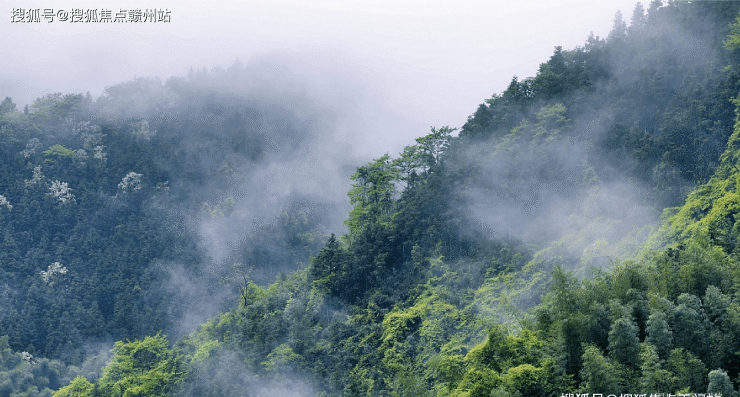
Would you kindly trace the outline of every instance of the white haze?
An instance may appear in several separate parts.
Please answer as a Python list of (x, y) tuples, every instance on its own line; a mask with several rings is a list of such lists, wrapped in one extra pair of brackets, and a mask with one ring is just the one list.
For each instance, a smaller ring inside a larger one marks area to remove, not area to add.
[[(356, 167), (388, 152), (394, 157), (417, 137), (428, 134), (430, 126), (460, 127), (483, 100), (503, 91), (515, 74), (521, 78), (535, 75), (539, 64), (547, 61), (556, 45), (568, 50), (584, 43), (590, 31), (601, 37), (608, 35), (616, 10), (621, 10), (627, 21), (636, 2), (631, 0), (589, 1), (386, 1), (221, 1), (100, 1), (0, 2), (0, 100), (9, 95), (21, 109), (36, 98), (52, 92), (74, 93), (90, 91), (96, 99), (106, 88), (139, 77), (186, 76), (190, 70), (228, 68), (237, 59), (244, 65), (284, 65), (289, 78), (257, 81), (263, 85), (246, 95), (253, 99), (288, 107), (286, 98), (298, 98), (312, 106), (291, 109), (315, 121), (307, 130), (312, 136), (294, 155), (259, 164), (244, 180), (229, 186), (202, 186), (201, 200), (213, 206), (231, 196), (243, 217), (236, 222), (185, 213), (173, 214), (197, 231), (208, 258), (202, 273), (208, 280), (195, 280), (178, 264), (168, 265), (172, 295), (193, 303), (183, 309), (175, 333), (188, 333), (220, 309), (227, 291), (207, 298), (202, 291), (229, 270), (238, 247), (256, 227), (273, 219), (277, 212), (291, 204), (290, 197), (301, 197), (311, 205), (332, 205), (334, 218), (321, 220), (328, 231), (342, 233), (341, 223), (348, 210), (349, 176)], [(12, 8), (68, 8), (169, 8), (172, 24), (130, 24), (10, 23)], [(503, 207), (500, 213), (485, 210), (493, 200), (481, 192), (470, 212), (484, 224), (520, 224), (532, 214), (515, 214)], [(547, 225), (547, 233), (563, 233), (560, 226), (570, 210), (556, 207), (569, 201), (553, 202), (550, 218), (538, 220)], [(299, 392), (266, 388), (260, 395), (313, 394), (297, 380)], [(529, 230), (514, 230), (516, 237), (526, 238)], [(607, 192), (616, 193), (623, 186), (606, 186)]]
[[(249, 64), (257, 57), (271, 56), (306, 66), (300, 71), (310, 78), (341, 73), (367, 82), (366, 91), (356, 94), (369, 97), (379, 106), (366, 116), (375, 122), (356, 146), (374, 149), (374, 153), (397, 152), (414, 138), (425, 134), (430, 125), (461, 126), (482, 100), (505, 89), (512, 76), (532, 77), (558, 44), (567, 49), (583, 44), (590, 31), (603, 38), (609, 33), (615, 12), (620, 9), (627, 21), (636, 2), (630, 0), (590, 1), (401, 1), (351, 1), (325, 0), (302, 2), (287, 0), (263, 1), (180, 1), (164, 0), (156, 1), (45, 1), (3, 2), (0, 6), (0, 47), (4, 55), (0, 61), (0, 95), (12, 97), (21, 107), (50, 92), (90, 92), (96, 97), (108, 86), (139, 77), (184, 76), (190, 68), (226, 68), (237, 58)], [(112, 10), (157, 8), (171, 10), (171, 23), (72, 24), (68, 22), (11, 23), (11, 11), (20, 7), (28, 9), (108, 8)], [(324, 84), (334, 84), (329, 78)]]

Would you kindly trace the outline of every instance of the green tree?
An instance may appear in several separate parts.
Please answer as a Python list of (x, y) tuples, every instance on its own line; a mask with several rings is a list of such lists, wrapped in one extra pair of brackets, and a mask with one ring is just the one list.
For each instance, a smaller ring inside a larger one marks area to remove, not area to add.
[(502, 377), (492, 370), (487, 368), (472, 367), (466, 372), (457, 388), (450, 396), (469, 397), (489, 397), (492, 390), (493, 390), (502, 385)]
[(612, 325), (608, 336), (609, 342), (609, 355), (618, 362), (631, 368), (636, 368), (638, 363), (640, 346), (639, 348), (638, 328), (631, 318), (622, 317), (615, 320)]
[(451, 133), (457, 130), (446, 126), (438, 129), (431, 126), (431, 133), (425, 136), (416, 139), (418, 149), (416, 155), (420, 162), (425, 174), (429, 173), (436, 167), (441, 165), (442, 155), (450, 144)]
[(679, 348), (672, 350), (665, 362), (664, 368), (669, 371), (674, 375), (673, 385), (673, 390), (680, 390), (687, 389), (697, 393), (706, 389), (706, 378), (707, 370), (704, 364), (695, 356), (690, 352)]
[(577, 374), (581, 368), (583, 355), (582, 344), (583, 337), (580, 331), (580, 322), (577, 317), (565, 319), (562, 323), (561, 328), (562, 339), (565, 351), (565, 371), (569, 374)]
[(93, 395), (94, 385), (88, 381), (84, 376), (78, 376), (68, 385), (60, 389), (54, 393), (53, 397), (92, 397)]
[(648, 333), (645, 341), (655, 347), (656, 352), (661, 359), (667, 358), (672, 346), (672, 332), (666, 319), (666, 315), (662, 312), (657, 311), (651, 314), (648, 319), (646, 332)]
[(56, 144), (51, 147), (47, 150), (43, 152), (44, 156), (51, 156), (68, 157), (72, 157), (76, 155), (75, 152), (67, 148), (62, 145)]
[(709, 383), (707, 389), (707, 393), (712, 395), (733, 396), (734, 392), (732, 384), (729, 377), (725, 371), (717, 369), (719, 370), (713, 370), (709, 373), (708, 377)]
[(657, 18), (657, 14), (658, 10), (663, 4), (662, 0), (652, 0), (649, 5), (648, 14), (648, 18), (652, 21), (653, 21)]
[(583, 364), (581, 369), (582, 389), (587, 392), (609, 394), (619, 393), (620, 387), (620, 377), (618, 365), (602, 355), (597, 347), (589, 345), (584, 348), (582, 360)]
[(720, 289), (712, 285), (707, 288), (703, 301), (707, 317), (707, 326), (709, 330), (709, 355), (705, 361), (710, 368), (733, 368), (736, 357), (734, 353), (738, 342), (732, 329), (730, 316), (728, 313), (731, 301), (730, 297), (722, 293)]
[(517, 390), (522, 396), (541, 397), (545, 397), (546, 393), (543, 371), (541, 368), (537, 368), (530, 364), (523, 364), (516, 367), (510, 368), (507, 372), (504, 378), (504, 383), (508, 386), (510, 390)]
[(396, 192), (394, 181), (398, 179), (399, 175), (398, 169), (393, 165), (389, 155), (386, 154), (367, 165), (358, 168), (351, 178), (354, 182), (349, 193), (350, 203), (354, 206), (347, 223), (351, 231), (359, 229), (365, 224), (374, 220), (380, 216), (389, 214)]
[(466, 359), (478, 365), (482, 365), (495, 371), (500, 372), (506, 369), (506, 365), (511, 356), (510, 346), (508, 342), (508, 333), (505, 327), (498, 325), (489, 330), (487, 339), (484, 344), (477, 346), (470, 351)]
[(740, 15), (739, 15), (734, 23), (730, 25), (731, 32), (727, 39), (726, 39), (724, 43), (724, 47), (728, 50), (732, 51), (736, 51), (740, 50)]
[(84, 95), (80, 94), (67, 94), (55, 93), (36, 99), (30, 107), (30, 111), (33, 119), (43, 125), (56, 131), (71, 132), (73, 126), (79, 119), (86, 103), (86, 99)]
[(662, 369), (656, 347), (649, 343), (641, 343), (640, 362), (642, 373), (640, 380), (641, 389), (648, 393), (660, 393), (661, 390), (671, 390), (672, 382), (671, 373), (664, 369)]
[(183, 375), (180, 360), (168, 347), (167, 337), (160, 335), (130, 342), (116, 342), (111, 359), (106, 365), (98, 382), (100, 390), (106, 395), (118, 397), (139, 397), (166, 396), (168, 392), (180, 383)]
[(309, 272), (309, 277), (318, 289), (327, 291), (333, 294), (339, 294), (339, 279), (344, 273), (348, 271), (348, 257), (346, 252), (334, 234), (331, 235), (326, 244), (316, 256), (311, 258)]
[(701, 302), (698, 297), (685, 293), (680, 295), (677, 299), (678, 304), (674, 312), (672, 328), (674, 337), (674, 344), (690, 351), (698, 357), (703, 357), (706, 351), (706, 342), (707, 332), (704, 312)]
[(394, 228), (393, 217), (396, 207), (396, 183), (399, 179), (399, 171), (387, 154), (363, 167), (359, 167), (351, 177), (354, 182), (353, 187), (348, 194), (353, 208), (346, 223), (351, 231), (346, 237), (349, 253), (348, 258), (349, 264), (338, 279), (337, 287), (346, 301), (355, 302), (366, 298), (366, 292), (393, 286), (380, 280), (400, 262), (399, 247), (395, 241), (397, 237)]
[(413, 188), (418, 177), (417, 172), (421, 165), (419, 146), (415, 145), (411, 145), (405, 147), (399, 158), (394, 160), (393, 164), (398, 168), (401, 180), (406, 181), (406, 188)]
[(6, 97), (0, 104), (0, 115), (4, 114), (5, 113), (14, 112), (16, 109), (16, 104), (11, 101), (13, 100), (9, 97)]
[(569, 89), (567, 75), (567, 70), (564, 53), (561, 46), (556, 46), (553, 54), (547, 62), (540, 65), (537, 77), (532, 81), (531, 88), (536, 95), (549, 99), (555, 98), (563, 94)]

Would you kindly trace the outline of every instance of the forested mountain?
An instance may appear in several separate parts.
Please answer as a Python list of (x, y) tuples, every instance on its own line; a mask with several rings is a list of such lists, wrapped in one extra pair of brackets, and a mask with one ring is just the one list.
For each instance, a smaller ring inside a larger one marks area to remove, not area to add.
[[(740, 386), (740, 276), (738, 240), (740, 129), (740, 2), (663, 2), (655, 0), (646, 9), (638, 2), (628, 25), (619, 12), (608, 38), (589, 36), (584, 46), (567, 51), (558, 46), (534, 78), (513, 78), (507, 90), (483, 102), (460, 129), (438, 126), (394, 156), (382, 154), (350, 175), (349, 214), (336, 215), (337, 203), (299, 190), (279, 191), (268, 182), (290, 163), (313, 164), (309, 149), (328, 138), (319, 134), (323, 113), (298, 92), (270, 89), (280, 85), (280, 76), (237, 64), (226, 70), (203, 71), (168, 80), (140, 79), (108, 88), (103, 96), (48, 94), (21, 112), (8, 97), (0, 106), (0, 226), (4, 242), (0, 254), (0, 395), (113, 396), (256, 396), (271, 395), (376, 396), (554, 396), (572, 393), (708, 393), (732, 396)], [(346, 234), (326, 234), (335, 218), (345, 217)], [(116, 341), (110, 356), (102, 346)]]
[[(140, 338), (162, 332), (178, 337), (218, 311), (234, 307), (239, 284), (234, 269), (248, 271), (253, 280), (267, 283), (282, 272), (290, 272), (320, 248), (324, 238), (320, 226), (328, 204), (315, 201), (308, 210), (299, 192), (250, 210), (266, 212), (261, 219), (243, 210), (247, 202), (258, 194), (269, 193), (259, 175), (309, 141), (312, 121), (275, 102), (254, 103), (251, 99), (199, 88), (207, 80), (219, 83), (218, 71), (167, 81), (141, 79), (108, 88), (104, 96), (94, 101), (87, 95), (47, 95), (20, 112), (10, 98), (2, 102), (0, 118), (3, 161), (0, 170), (2, 251), (0, 273), (1, 297), (0, 332), (6, 336), (6, 347), (17, 352), (79, 365), (112, 341)], [(249, 69), (236, 65), (227, 72), (231, 81), (253, 75)], [(222, 238), (232, 250), (215, 253), (211, 239)], [(55, 389), (64, 385), (47, 379), (46, 386)]]

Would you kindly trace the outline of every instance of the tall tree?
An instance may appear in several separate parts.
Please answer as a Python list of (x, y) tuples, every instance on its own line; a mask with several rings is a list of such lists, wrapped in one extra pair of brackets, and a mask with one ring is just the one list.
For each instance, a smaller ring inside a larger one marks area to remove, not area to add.
[(386, 154), (367, 165), (358, 168), (351, 178), (354, 182), (349, 193), (350, 203), (354, 206), (347, 223), (351, 231), (356, 230), (364, 224), (390, 212), (396, 192), (396, 188), (393, 182), (399, 178), (399, 172), (390, 159), (390, 155)]
[(666, 315), (662, 312), (654, 312), (649, 317), (647, 323), (647, 336), (645, 341), (653, 345), (658, 355), (662, 359), (667, 358), (672, 346), (672, 341), (673, 337), (672, 332), (666, 319)]
[(709, 382), (707, 389), (707, 393), (717, 396), (719, 395), (726, 396), (733, 396), (734, 392), (732, 384), (729, 377), (725, 371), (717, 369), (710, 372), (708, 376)]
[(583, 364), (581, 372), (582, 385), (582, 389), (591, 393), (604, 393), (619, 390), (620, 382), (618, 370), (613, 362), (602, 355), (597, 347), (590, 345), (585, 347), (582, 360)]
[(416, 139), (418, 150), (417, 155), (426, 174), (432, 172), (435, 167), (441, 166), (442, 155), (449, 145), (452, 133), (457, 129), (446, 126), (441, 128), (431, 127), (431, 133), (425, 136)]
[(13, 100), (9, 97), (6, 97), (0, 104), (0, 115), (4, 114), (5, 113), (14, 112), (16, 109), (16, 104), (11, 101)]
[(348, 271), (347, 266), (349, 265), (346, 252), (334, 234), (331, 235), (324, 248), (322, 248), (318, 255), (312, 258), (309, 270), (309, 276), (313, 281), (315, 286), (322, 290), (327, 290), (334, 294), (339, 293), (339, 280), (343, 273)]
[(639, 360), (639, 347), (638, 328), (632, 319), (627, 317), (621, 317), (613, 322), (609, 335), (609, 353), (611, 357), (621, 364), (625, 365), (632, 368), (636, 368)]
[(629, 33), (631, 34), (636, 33), (641, 31), (645, 28), (647, 21), (645, 14), (644, 8), (639, 1), (635, 6), (632, 16), (631, 20), (631, 24), (629, 28)]
[(642, 375), (640, 379), (640, 383), (641, 389), (649, 393), (658, 393), (662, 390), (671, 390), (671, 376), (670, 372), (661, 368), (660, 360), (658, 356), (657, 349), (651, 343), (641, 343), (640, 362), (640, 366), (642, 371)]
[(615, 15), (614, 20), (613, 26), (607, 38), (608, 41), (619, 41), (623, 40), (626, 36), (627, 31), (627, 27), (626, 22), (623, 21), (623, 17), (621, 11), (617, 11)]

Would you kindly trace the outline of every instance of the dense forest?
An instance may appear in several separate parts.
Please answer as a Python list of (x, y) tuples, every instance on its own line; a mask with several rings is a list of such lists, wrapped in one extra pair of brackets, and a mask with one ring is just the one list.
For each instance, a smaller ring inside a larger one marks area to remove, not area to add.
[[(568, 50), (558, 46), (533, 78), (513, 78), (505, 91), (485, 100), (461, 127), (437, 126), (395, 155), (386, 153), (359, 167), (348, 158), (322, 163), (315, 153), (334, 138), (321, 133), (331, 112), (320, 109), (279, 73), (237, 63), (227, 69), (202, 70), (166, 80), (140, 78), (108, 88), (98, 99), (84, 94), (49, 94), (20, 110), (10, 97), (0, 104), (0, 396), (520, 396), (689, 394), (740, 395), (740, 14), (740, 2), (653, 2), (646, 7), (638, 3), (629, 19), (618, 12), (608, 38), (589, 36), (583, 46)], [(316, 175), (321, 191), (328, 191), (325, 165), (351, 169), (348, 206), (310, 189), (284, 188), (287, 179)]]

